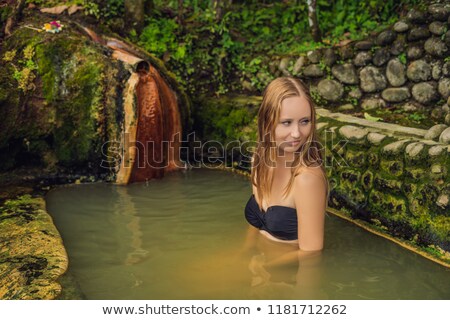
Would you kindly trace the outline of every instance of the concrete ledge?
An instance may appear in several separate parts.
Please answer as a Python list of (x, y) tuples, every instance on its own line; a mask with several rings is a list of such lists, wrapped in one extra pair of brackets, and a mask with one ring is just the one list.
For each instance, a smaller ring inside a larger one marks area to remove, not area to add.
[(29, 195), (24, 195), (14, 199), (8, 200), (0, 207), (0, 299), (17, 299), (24, 300), (55, 299), (61, 293), (62, 287), (57, 281), (60, 276), (65, 273), (68, 267), (68, 257), (59, 233), (45, 207), (45, 200), (39, 196), (34, 198)]
[(401, 126), (400, 125), (381, 122), (370, 121), (365, 119), (352, 116), (340, 113), (334, 113), (326, 109), (321, 108), (317, 108), (316, 111), (318, 116), (323, 117), (334, 119), (338, 121), (347, 123), (348, 124), (355, 124), (361, 126), (377, 129), (381, 132), (388, 133), (391, 135), (411, 136), (423, 139), (427, 132), (427, 130)]

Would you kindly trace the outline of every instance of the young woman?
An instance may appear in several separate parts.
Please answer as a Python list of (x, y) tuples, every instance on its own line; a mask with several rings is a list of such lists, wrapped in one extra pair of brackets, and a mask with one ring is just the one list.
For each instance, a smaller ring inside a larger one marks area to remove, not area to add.
[[(316, 121), (315, 110), (308, 90), (300, 80), (288, 77), (274, 79), (265, 89), (262, 103), (258, 115), (258, 144), (253, 157), (251, 178), (253, 189), (253, 194), (245, 207), (245, 216), (250, 225), (246, 247), (255, 244), (258, 237), (262, 237), (261, 243), (269, 243), (268, 247), (276, 247), (277, 254), (266, 254), (264, 268), (285, 264), (293, 260), (306, 263), (320, 254), (324, 243), (324, 220), (327, 203), (327, 191), (328, 185), (322, 162), (321, 146), (316, 137)], [(275, 241), (278, 245), (269, 245)]]

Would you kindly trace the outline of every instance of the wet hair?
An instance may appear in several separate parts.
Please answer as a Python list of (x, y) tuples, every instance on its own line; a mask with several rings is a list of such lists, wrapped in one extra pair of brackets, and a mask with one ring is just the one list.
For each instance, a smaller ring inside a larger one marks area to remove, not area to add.
[(316, 127), (316, 114), (314, 105), (308, 89), (300, 80), (292, 77), (280, 77), (272, 81), (266, 88), (263, 94), (263, 99), (258, 114), (258, 136), (257, 146), (253, 156), (251, 174), (251, 180), (257, 191), (256, 199), (259, 205), (262, 206), (263, 200), (269, 198), (273, 180), (277, 154), (278, 150), (275, 143), (275, 129), (279, 121), (281, 106), (284, 99), (292, 97), (303, 97), (308, 101), (311, 111), (311, 131), (304, 144), (295, 152), (295, 156), (292, 165), (291, 177), (284, 191), (284, 196), (288, 195), (292, 187), (295, 177), (299, 174), (301, 169), (307, 167), (321, 167), (324, 180), (326, 180), (326, 178), (321, 151), (322, 146), (317, 138)]

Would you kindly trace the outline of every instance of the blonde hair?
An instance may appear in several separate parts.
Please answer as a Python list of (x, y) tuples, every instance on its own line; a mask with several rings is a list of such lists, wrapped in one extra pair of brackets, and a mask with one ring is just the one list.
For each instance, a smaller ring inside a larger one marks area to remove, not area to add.
[(258, 141), (256, 149), (253, 155), (251, 174), (252, 183), (256, 188), (257, 192), (256, 197), (257, 203), (262, 207), (263, 199), (269, 198), (273, 181), (274, 173), (274, 169), (276, 165), (277, 149), (275, 142), (275, 129), (279, 121), (281, 105), (285, 98), (303, 96), (309, 103), (311, 110), (311, 131), (306, 141), (295, 154), (294, 162), (292, 163), (291, 176), (283, 195), (284, 197), (288, 195), (292, 187), (295, 178), (303, 167), (321, 167), (325, 181), (326, 175), (323, 166), (323, 161), (320, 149), (322, 145), (317, 141), (316, 124), (316, 112), (308, 88), (298, 79), (290, 77), (281, 77), (272, 81), (266, 88), (263, 94), (263, 100), (258, 113)]

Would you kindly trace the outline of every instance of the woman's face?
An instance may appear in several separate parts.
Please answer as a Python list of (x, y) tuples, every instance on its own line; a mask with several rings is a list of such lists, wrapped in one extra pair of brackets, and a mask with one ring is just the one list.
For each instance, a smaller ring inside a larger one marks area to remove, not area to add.
[(311, 106), (304, 96), (296, 96), (287, 98), (282, 101), (279, 120), (275, 128), (275, 139), (276, 145), (279, 151), (284, 151), (284, 153), (292, 153), (298, 150), (306, 141), (311, 132)]

